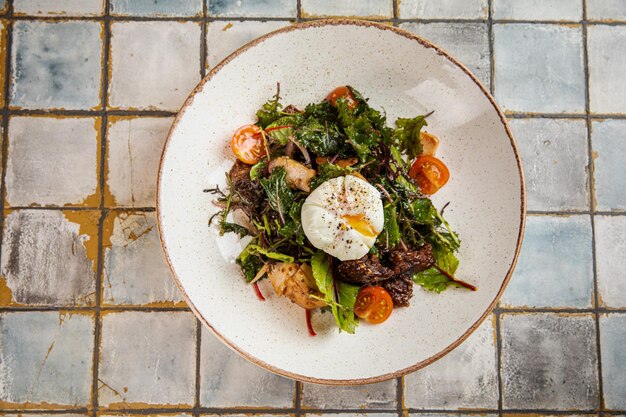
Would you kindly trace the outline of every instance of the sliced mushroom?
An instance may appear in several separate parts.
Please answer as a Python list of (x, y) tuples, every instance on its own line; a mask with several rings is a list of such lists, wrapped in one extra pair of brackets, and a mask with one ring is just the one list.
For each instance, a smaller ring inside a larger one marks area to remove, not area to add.
[(326, 306), (325, 302), (311, 297), (311, 295), (318, 297), (323, 298), (323, 294), (318, 290), (313, 276), (311, 267), (307, 264), (289, 263), (274, 263), (269, 266), (267, 274), (277, 295), (286, 297), (296, 304), (306, 309), (311, 309)]
[(269, 164), (269, 169), (270, 173), (277, 167), (283, 167), (286, 172), (286, 179), (288, 183), (292, 188), (296, 188), (306, 192), (310, 192), (310, 180), (316, 175), (316, 171), (288, 157), (283, 156), (273, 159)]
[[(356, 157), (351, 157), (343, 159), (338, 159), (333, 162), (332, 163), (339, 166), (339, 167), (344, 168), (350, 167), (358, 163), (358, 158)], [(328, 163), (330, 160), (330, 158), (323, 156), (320, 156), (316, 157), (316, 163), (319, 164)]]
[(420, 140), (422, 147), (422, 154), (427, 155), (434, 156), (439, 145), (440, 140), (437, 136), (427, 132), (421, 130), (420, 135)]

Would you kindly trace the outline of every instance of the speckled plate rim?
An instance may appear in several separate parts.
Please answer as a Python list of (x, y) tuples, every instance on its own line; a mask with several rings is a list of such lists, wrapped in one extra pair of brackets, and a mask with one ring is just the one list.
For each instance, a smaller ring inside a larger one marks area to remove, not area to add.
[[(494, 309), (509, 282), (518, 260), (523, 239), (526, 219), (526, 198), (525, 179), (518, 148), (509, 127), (505, 116), (490, 93), (465, 65), (461, 63), (443, 49), (420, 37), (405, 30), (380, 23), (363, 20), (335, 18), (293, 24), (268, 33), (244, 45), (229, 55), (213, 68), (209, 72), (192, 91), (177, 114), (169, 132), (161, 155), (157, 181), (156, 208), (159, 238), (174, 281), (195, 316), (211, 330), (219, 340), (249, 361), (276, 374), (303, 382), (331, 385), (360, 385), (380, 382), (400, 377), (425, 367), (446, 355), (468, 338), (482, 323)], [(516, 160), (520, 182), (520, 218), (518, 235), (514, 257), (498, 292), (483, 314), (466, 332), (440, 352), (411, 366), (392, 372), (373, 377), (357, 379), (321, 379), (289, 372), (271, 365), (253, 356), (219, 333), (216, 329), (198, 310), (185, 290), (173, 267), (166, 243), (163, 238), (160, 203), (160, 192), (164, 158), (167, 152), (171, 138), (179, 122), (192, 102), (196, 94), (202, 90), (205, 84), (225, 66), (240, 54), (272, 37), (283, 33), (315, 27), (347, 25), (372, 27), (382, 30), (388, 30), (418, 43), (427, 48), (433, 49), (440, 55), (445, 57), (469, 76), (490, 102), (497, 113), (509, 139)]]

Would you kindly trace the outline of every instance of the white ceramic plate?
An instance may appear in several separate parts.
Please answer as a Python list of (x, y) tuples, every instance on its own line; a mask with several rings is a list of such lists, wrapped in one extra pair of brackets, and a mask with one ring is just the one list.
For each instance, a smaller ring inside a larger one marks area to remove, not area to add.
[[(460, 344), (487, 316), (502, 293), (514, 267), (520, 247), (525, 216), (524, 182), (518, 152), (504, 117), (489, 94), (470, 72), (442, 50), (407, 32), (386, 26), (362, 21), (330, 20), (291, 26), (269, 34), (241, 48), (213, 69), (192, 93), (175, 120), (162, 157), (158, 189), (158, 223), (163, 246), (177, 283), (195, 313), (221, 340), (249, 360), (276, 373), (300, 380), (333, 384), (355, 384), (385, 380), (428, 365)], [(231, 235), (220, 239), (207, 226), (208, 217), (216, 211), (210, 194), (203, 193), (203, 188), (224, 183), (224, 174), (234, 161), (228, 140), (238, 126), (255, 121), (255, 112), (274, 92), (279, 81), (284, 102), (300, 106), (320, 100), (336, 86), (350, 84), (364, 94), (375, 108), (384, 108), (391, 123), (398, 117), (411, 117), (434, 110), (427, 129), (439, 135), (442, 141), (438, 155), (451, 169), (451, 181), (433, 198), (438, 207), (449, 201), (447, 217), (462, 239), (458, 276), (479, 286), (477, 292), (451, 288), (438, 296), (416, 287), (410, 308), (398, 308), (384, 325), (374, 326), (362, 323), (354, 336), (336, 331), (330, 314), (314, 314), (317, 337), (308, 336), (303, 309), (275, 295), (267, 281), (261, 287), (268, 301), (259, 303), (250, 286), (246, 285), (234, 260), (241, 247)]]

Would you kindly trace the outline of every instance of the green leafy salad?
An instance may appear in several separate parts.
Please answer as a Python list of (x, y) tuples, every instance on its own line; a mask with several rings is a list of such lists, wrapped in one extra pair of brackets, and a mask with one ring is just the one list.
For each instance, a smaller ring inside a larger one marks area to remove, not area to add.
[(435, 154), (440, 140), (436, 136), (425, 131), (429, 114), (397, 119), (393, 128), (387, 126), (386, 114), (369, 106), (367, 99), (349, 85), (335, 88), (322, 102), (309, 104), (303, 109), (281, 103), (280, 90), (258, 110), (256, 123), (240, 127), (232, 136), (231, 145), (236, 161), (226, 176), (227, 189), (213, 188), (206, 190), (216, 196), (215, 203), (220, 209), (209, 221), (218, 225), (220, 233), (235, 233), (250, 240), (236, 260), (243, 274), (261, 300), (266, 300), (258, 286), (259, 281), (268, 278), (277, 296), (283, 296), (305, 309), (309, 333), (315, 336), (310, 313), (317, 309), (331, 312), (340, 330), (353, 334), (361, 319), (373, 324), (381, 323), (388, 319), (394, 308), (408, 306), (416, 283), (425, 290), (439, 293), (451, 287), (477, 288), (454, 277), (459, 264), (456, 254), (462, 242), (429, 197), (445, 185), (450, 176), (448, 168)]

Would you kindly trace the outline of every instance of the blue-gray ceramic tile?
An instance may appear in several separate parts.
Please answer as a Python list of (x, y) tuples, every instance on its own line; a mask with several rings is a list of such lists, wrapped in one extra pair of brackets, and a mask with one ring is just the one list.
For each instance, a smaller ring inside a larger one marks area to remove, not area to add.
[(97, 256), (97, 234), (100, 211), (72, 211), (17, 210), (9, 213), (5, 220), (2, 247), (2, 258), (0, 287), (4, 287), (0, 305), (77, 306), (93, 305), (95, 298), (95, 264)]
[(200, 371), (201, 383), (200, 400), (203, 407), (258, 407), (289, 408), (294, 406), (295, 390), (295, 382), (267, 371), (247, 361), (231, 350), (220, 341), (209, 331), (203, 326), (201, 349), (201, 367)]
[(206, 0), (208, 5), (208, 11), (210, 16), (225, 17), (296, 17), (296, 0)]
[(268, 21), (264, 22), (254, 21), (214, 21), (207, 24), (207, 52), (208, 66), (213, 67), (237, 49), (247, 43), (269, 32), (291, 24), (286, 21)]
[(560, 314), (550, 313), (524, 314), (501, 314), (502, 353), (501, 358), (501, 372), (503, 392), (503, 408), (507, 409), (514, 408), (558, 410), (585, 409), (595, 409), (598, 405), (598, 385), (595, 323), (592, 314)]
[(29, 312), (0, 313), (0, 400), (6, 408), (22, 408), (21, 404), (28, 403), (35, 408), (66, 408), (70, 406), (87, 406), (90, 402), (92, 376), (94, 319), (89, 313)]
[(110, 118), (107, 133), (107, 172), (106, 184), (108, 191), (105, 195), (105, 206), (110, 207), (156, 207), (156, 181), (160, 159), (164, 144), (174, 118), (124, 117), (114, 119)]
[(552, 0), (548, 1), (540, 0), (494, 0), (492, 5), (493, 9), (493, 16), (495, 19), (518, 20), (560, 21), (578, 21), (582, 19), (582, 2), (577, 0)]
[(398, 7), (399, 17), (403, 19), (417, 18), (424, 19), (485, 19), (488, 15), (488, 4), (487, 0), (400, 0)]
[(497, 409), (498, 397), (497, 374), (495, 339), (495, 324), (493, 316), (490, 316), (466, 341), (443, 358), (423, 369), (410, 374), (405, 377), (405, 405), (410, 408), (425, 409)]
[(626, 120), (605, 120), (592, 123), (592, 148), (594, 152), (595, 197), (598, 210), (626, 210), (626, 137), (624, 133), (626, 128)]
[(132, 408), (152, 406), (159, 408), (182, 407), (189, 407), (193, 404), (195, 385), (195, 356), (196, 322), (193, 315), (188, 312), (110, 312), (103, 315), (102, 324), (99, 370), (99, 402), (101, 406), (113, 408)]
[(490, 65), (489, 50), (488, 27), (487, 23), (406, 23), (399, 26), (427, 39), (446, 50), (468, 67), (488, 89), (489, 84), (489, 69)]
[(626, 410), (626, 314), (622, 313), (615, 313), (606, 315), (600, 317), (600, 340), (602, 364), (602, 371), (604, 394), (604, 402), (606, 409), (613, 410)]
[[(397, 417), (397, 413), (369, 413), (365, 411), (360, 413), (344, 413), (338, 414), (342, 417)], [(337, 417), (337, 414), (331, 413), (327, 414), (321, 413), (309, 413), (303, 414), (307, 417)]]
[(591, 20), (614, 21), (622, 21), (626, 20), (626, 3), (622, 0), (586, 0), (587, 12), (587, 18)]
[(106, 245), (104, 251), (104, 263), (103, 274), (104, 278), (102, 295), (104, 304), (121, 305), (149, 305), (154, 304), (172, 306), (185, 304), (179, 291), (175, 285), (161, 247), (156, 224), (156, 217), (154, 213), (139, 213), (110, 211), (106, 219), (104, 229), (110, 245)]
[(626, 264), (621, 261), (626, 251), (626, 216), (595, 216), (595, 233), (598, 291), (600, 304), (607, 307), (620, 308), (626, 307)]
[(393, 15), (393, 6), (391, 0), (336, 0), (332, 1), (322, 0), (301, 0), (302, 8), (302, 15), (306, 17), (352, 16), (375, 18), (391, 18)]
[(588, 208), (588, 168), (587, 133), (585, 120), (555, 119), (511, 119), (509, 123), (520, 150), (525, 173), (527, 196), (527, 209), (532, 210), (548, 211), (569, 210), (583, 210)]
[(177, 111), (189, 93), (200, 80), (200, 51), (201, 29), (199, 22), (157, 21), (139, 22), (114, 22), (111, 26), (111, 52), (109, 65), (111, 75), (108, 100), (111, 107), (125, 109), (145, 109)]
[(423, 413), (410, 413), (408, 417), (497, 417), (499, 414), (481, 413), (477, 414), (463, 413)]
[(9, 138), (6, 179), (7, 201), (11, 206), (28, 206), (32, 205), (45, 206), (84, 205), (97, 206), (99, 202), (98, 189), (98, 179), (99, 121), (93, 118), (59, 117), (37, 117), (12, 117), (9, 122)]
[(11, 80), (10, 101), (12, 107), (43, 109), (88, 109), (100, 107), (100, 90), (102, 51), (102, 25), (97, 22), (70, 21), (66, 22), (15, 21), (13, 31), (12, 63), (13, 75)]
[(57, 0), (53, 1), (45, 0), (14, 0), (13, 5), (13, 11), (14, 15), (42, 16), (98, 16), (104, 13), (104, 0)]
[(5, 13), (7, 7), (6, 0), (0, 0), (0, 12)]
[(313, 408), (320, 409), (395, 409), (397, 405), (397, 380), (390, 380), (388, 381), (368, 385), (354, 386), (333, 386), (312, 384), (304, 383), (302, 394), (302, 408), (307, 409)]
[(537, 24), (495, 24), (494, 29), (494, 90), (499, 103), (506, 111), (563, 113), (568, 112), (583, 112), (585, 108), (585, 98), (582, 41), (581, 28), (557, 25)]
[(588, 32), (589, 74), (589, 95), (591, 113), (613, 113), (626, 114), (626, 26), (589, 25)]
[(518, 265), (502, 299), (504, 305), (514, 307), (592, 307), (593, 277), (591, 227), (590, 217), (585, 215), (564, 217), (548, 216), (531, 216), (527, 218), (525, 237)]
[(171, 0), (111, 0), (110, 6), (112, 15), (123, 16), (168, 16), (185, 17), (202, 15), (202, 0), (173, 1)]

